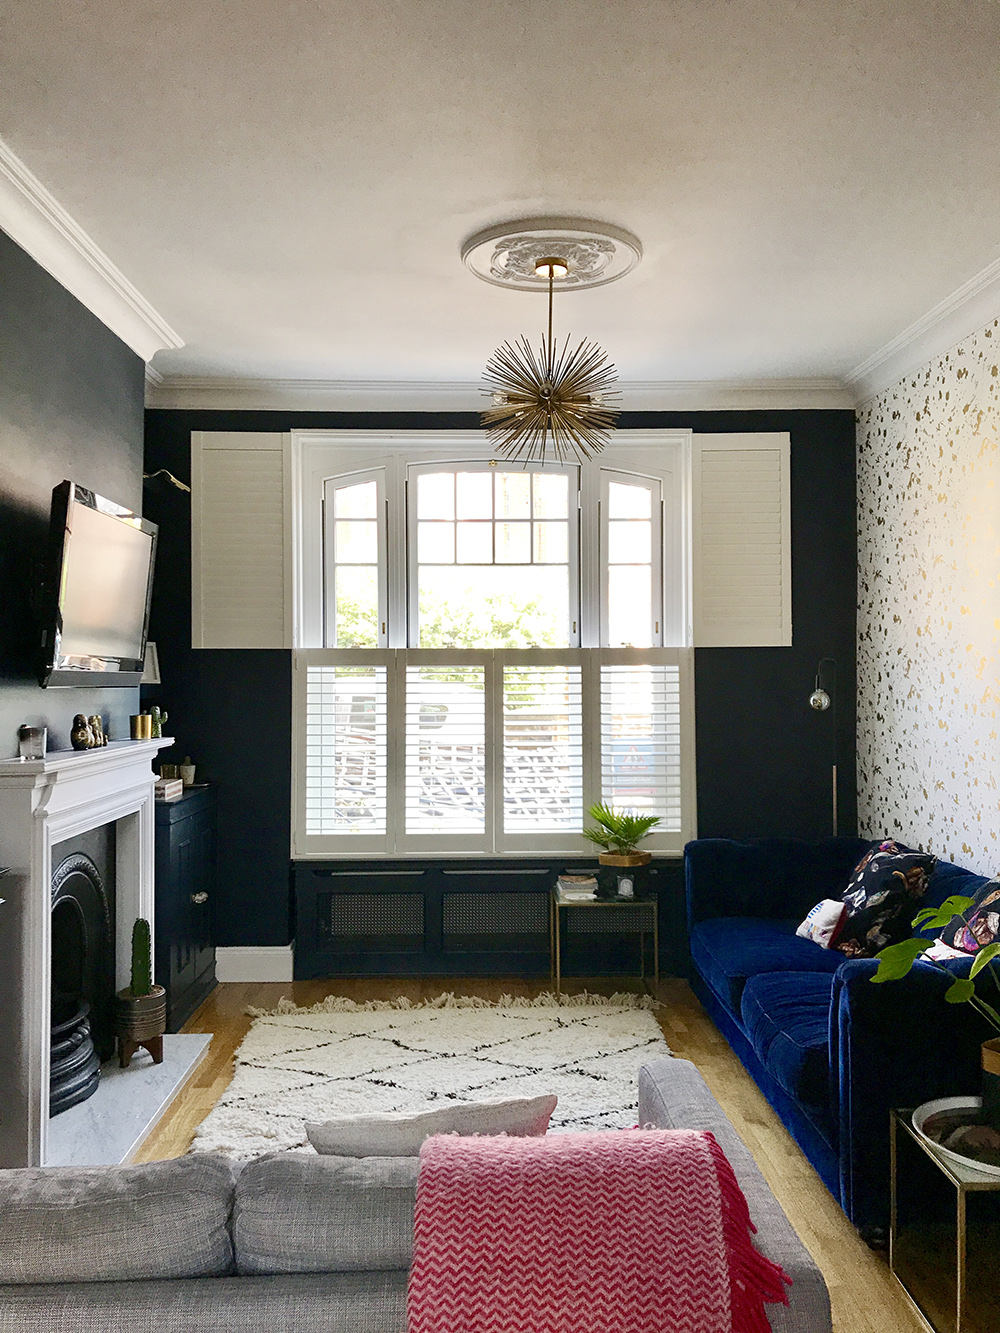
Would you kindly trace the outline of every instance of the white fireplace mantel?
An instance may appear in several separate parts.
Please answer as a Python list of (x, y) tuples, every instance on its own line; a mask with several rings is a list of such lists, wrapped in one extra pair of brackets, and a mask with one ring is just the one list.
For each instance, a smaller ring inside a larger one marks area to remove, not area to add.
[(4, 880), (6, 902), (0, 920), (0, 1007), (5, 1029), (0, 1048), (0, 1167), (45, 1165), (47, 1144), (51, 987), (51, 902), (52, 850), (58, 843), (108, 823), (116, 824), (116, 908), (115, 973), (119, 989), (128, 983), (132, 923), (139, 915), (154, 923), (154, 842), (152, 761), (159, 749), (174, 743), (170, 737), (149, 741), (115, 742), (96, 750), (55, 752), (40, 760), (0, 760), (0, 862), (11, 870)]

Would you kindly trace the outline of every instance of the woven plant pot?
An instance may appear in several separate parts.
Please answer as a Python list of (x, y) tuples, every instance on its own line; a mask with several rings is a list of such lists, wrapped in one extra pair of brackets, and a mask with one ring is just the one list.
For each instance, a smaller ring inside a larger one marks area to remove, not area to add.
[(154, 985), (150, 993), (144, 996), (134, 997), (128, 987), (116, 993), (114, 1005), (114, 1029), (116, 1037), (135, 1043), (144, 1043), (166, 1031), (166, 992), (162, 986)]
[(600, 865), (618, 867), (634, 867), (647, 865), (651, 860), (651, 853), (646, 851), (635, 851), (624, 855), (607, 852), (601, 853), (598, 858)]

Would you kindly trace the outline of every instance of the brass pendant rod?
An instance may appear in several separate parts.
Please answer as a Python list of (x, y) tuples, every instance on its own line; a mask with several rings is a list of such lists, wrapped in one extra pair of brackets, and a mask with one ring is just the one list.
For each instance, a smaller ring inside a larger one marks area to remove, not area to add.
[(550, 377), (552, 374), (552, 366), (553, 358), (552, 347), (553, 341), (552, 324), (553, 302), (554, 266), (551, 262), (548, 267), (549, 282), (548, 291), (548, 370)]

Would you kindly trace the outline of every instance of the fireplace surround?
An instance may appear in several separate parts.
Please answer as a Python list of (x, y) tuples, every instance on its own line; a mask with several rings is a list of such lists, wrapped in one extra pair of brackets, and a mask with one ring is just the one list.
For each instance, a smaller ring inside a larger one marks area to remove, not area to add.
[(120, 989), (129, 983), (131, 925), (138, 915), (154, 920), (154, 842), (152, 761), (159, 749), (174, 743), (167, 737), (151, 741), (114, 742), (99, 750), (54, 752), (40, 760), (0, 760), (0, 861), (11, 869), (4, 882), (6, 902), (0, 940), (0, 1011), (5, 1017), (5, 1039), (0, 1045), (0, 1167), (47, 1165), (52, 973), (52, 874), (61, 859), (58, 844), (107, 824), (113, 824), (116, 903), (114, 934), (114, 986)]

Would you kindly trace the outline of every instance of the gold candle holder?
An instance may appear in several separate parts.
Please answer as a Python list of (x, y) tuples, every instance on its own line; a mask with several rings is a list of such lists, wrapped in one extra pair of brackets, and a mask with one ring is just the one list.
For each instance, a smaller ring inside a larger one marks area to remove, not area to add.
[(148, 714), (142, 713), (137, 715), (130, 715), (130, 735), (133, 740), (152, 740), (152, 717)]

